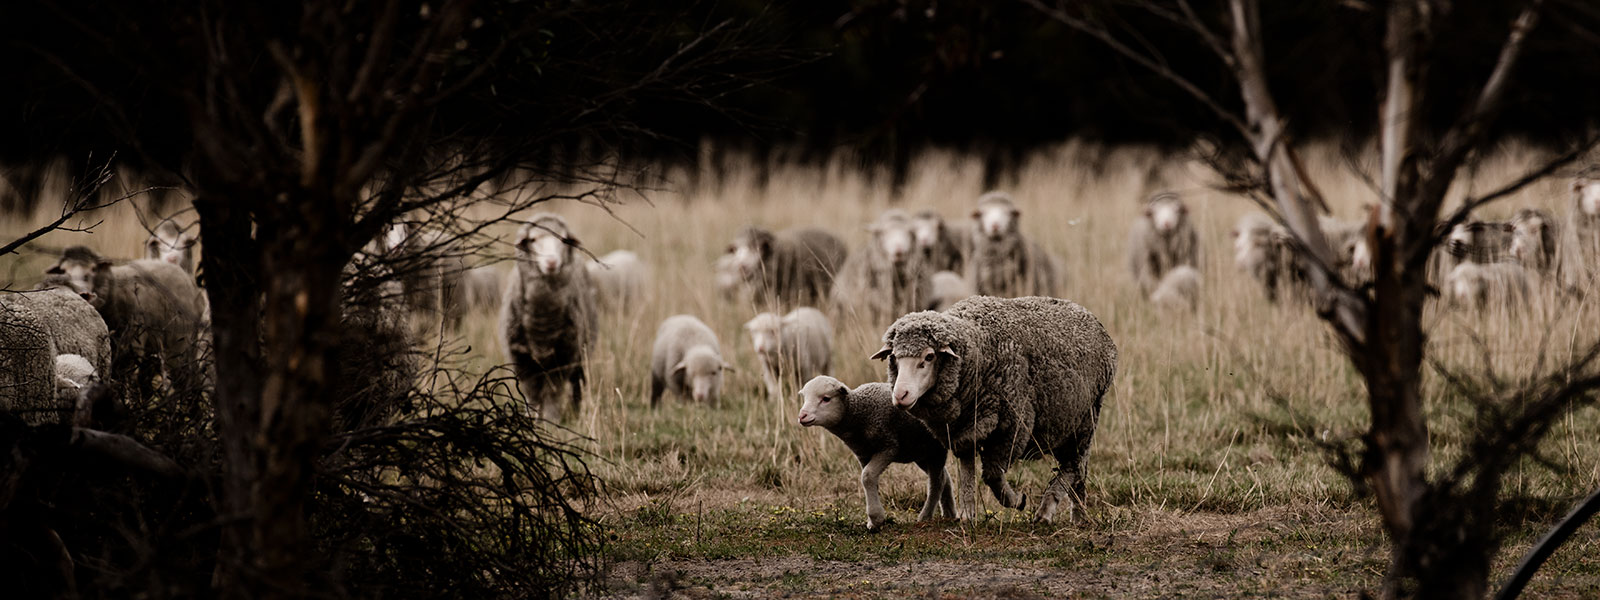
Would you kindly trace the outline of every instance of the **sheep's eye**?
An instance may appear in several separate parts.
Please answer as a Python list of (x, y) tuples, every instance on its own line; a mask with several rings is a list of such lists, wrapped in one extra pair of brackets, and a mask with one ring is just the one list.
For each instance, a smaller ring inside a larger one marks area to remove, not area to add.
[(823, 396), (819, 399), (821, 403), (826, 403), (832, 400), (831, 399), (831, 398), (827, 396)]
[(732, 244), (729, 244), (726, 249), (726, 253), (727, 253), (731, 254), (736, 252), (736, 246)]

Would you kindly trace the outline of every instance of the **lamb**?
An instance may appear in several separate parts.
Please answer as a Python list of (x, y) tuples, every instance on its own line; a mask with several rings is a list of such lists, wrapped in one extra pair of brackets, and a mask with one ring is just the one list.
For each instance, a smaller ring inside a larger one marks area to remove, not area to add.
[(1248, 213), (1242, 217), (1231, 232), (1234, 248), (1234, 261), (1237, 268), (1247, 273), (1262, 286), (1268, 301), (1275, 303), (1282, 297), (1304, 298), (1309, 290), (1305, 271), (1295, 251), (1292, 237), (1287, 231), (1264, 214)]
[(85, 247), (75, 246), (64, 250), (62, 260), (46, 272), (50, 275), (66, 277), (69, 282), (86, 268), (85, 260), (92, 260), (87, 292), (92, 294), (90, 303), (99, 313), (110, 332), (112, 355), (110, 373), (112, 378), (133, 386), (139, 399), (151, 391), (154, 375), (164, 370), (171, 391), (181, 394), (192, 394), (200, 391), (204, 369), (197, 351), (204, 321), (205, 300), (192, 278), (178, 266), (161, 260), (141, 259), (117, 266)]
[(1057, 269), (1054, 258), (1020, 232), (1018, 220), (1020, 213), (1010, 196), (1002, 192), (989, 192), (979, 198), (978, 205), (971, 215), (976, 223), (972, 234), (972, 253), (967, 261), (967, 276), (976, 292), (981, 295), (1012, 297), (1031, 295), (1055, 296), (1058, 292)]
[(867, 228), (873, 238), (869, 243), (851, 254), (842, 267), (832, 289), (832, 303), (837, 315), (856, 314), (867, 322), (880, 325), (908, 312), (919, 310), (931, 292), (930, 269), (913, 248), (914, 228), (910, 217), (898, 209), (889, 209)]
[(64, 408), (57, 400), (55, 366), (56, 351), (46, 321), (30, 307), (30, 302), (20, 301), (20, 293), (0, 293), (0, 410), (14, 412), (30, 424), (40, 424), (60, 421), (51, 414), (61, 414)]
[(491, 266), (481, 266), (468, 270), (464, 275), (463, 282), (465, 301), (469, 310), (498, 310), (500, 301), (504, 291), (505, 283), (505, 275), (501, 269)]
[(146, 258), (160, 260), (176, 265), (191, 276), (195, 274), (194, 257), (194, 246), (197, 240), (193, 234), (185, 232), (171, 219), (164, 219), (156, 228), (146, 243)]
[(1557, 251), (1560, 238), (1558, 222), (1548, 213), (1542, 210), (1533, 208), (1522, 208), (1515, 213), (1510, 221), (1512, 229), (1508, 253), (1511, 259), (1536, 274), (1543, 276), (1557, 270)]
[(876, 530), (886, 522), (886, 515), (879, 498), (879, 476), (892, 463), (914, 463), (927, 475), (927, 496), (918, 517), (919, 522), (934, 518), (937, 507), (947, 519), (955, 516), (953, 488), (945, 468), (948, 452), (923, 422), (896, 408), (892, 398), (892, 387), (885, 383), (867, 383), (852, 389), (831, 376), (817, 376), (806, 383), (799, 393), (803, 402), (797, 418), (802, 427), (820, 426), (841, 440), (857, 458), (862, 467), (860, 478), (867, 509), (867, 529)]
[(800, 383), (830, 370), (833, 329), (826, 316), (815, 308), (801, 307), (780, 318), (774, 313), (761, 313), (746, 323), (744, 327), (749, 334), (753, 348), (762, 366), (763, 379), (770, 396), (775, 399), (782, 399), (782, 383), (789, 383), (796, 386)]
[(1468, 261), (1459, 264), (1448, 273), (1445, 288), (1450, 305), (1480, 309), (1493, 308), (1509, 308), (1526, 305), (1529, 301), (1530, 290), (1528, 269), (1514, 262), (1478, 263)]
[(1053, 454), (1060, 467), (1041, 500), (1036, 519), (1052, 521), (1061, 502), (1066, 501), (1068, 514), (1084, 494), (1083, 471), (1105, 394), (1112, 388), (1118, 349), (1097, 318), (1083, 307), (1063, 299), (1036, 297), (1009, 299), (979, 296), (961, 301), (945, 312), (918, 312), (901, 317), (883, 335), (884, 346), (872, 358), (888, 360), (888, 375), (897, 405), (923, 421), (958, 458), (962, 517), (971, 518), (976, 512), (976, 459), (983, 458), (983, 479), (1003, 506), (1022, 509), (1027, 499), (1011, 488), (1004, 475), (1013, 461)]
[(834, 278), (847, 254), (847, 247), (837, 236), (819, 228), (797, 228), (774, 233), (758, 227), (748, 227), (740, 231), (728, 250), (741, 277), (755, 301), (790, 309), (800, 306), (817, 306), (829, 297)]
[(569, 385), (574, 411), (581, 409), (586, 354), (596, 334), (596, 317), (587, 269), (576, 259), (579, 243), (562, 217), (548, 213), (539, 213), (521, 227), (515, 239), (516, 262), (502, 301), (499, 325), (502, 347), (518, 379), (519, 387), (527, 402), (545, 419), (558, 423), (563, 409), (557, 388), (564, 381)]
[(616, 250), (585, 264), (596, 298), (596, 306), (609, 310), (621, 310), (641, 302), (650, 277), (649, 267), (633, 252), (626, 250)]
[(971, 233), (967, 231), (954, 231), (936, 211), (924, 210), (915, 214), (912, 219), (916, 248), (931, 270), (938, 271), (964, 272), (966, 259), (971, 249)]
[(951, 271), (939, 271), (930, 276), (930, 292), (925, 306), (921, 307), (926, 310), (943, 310), (961, 300), (973, 295), (973, 291), (969, 282), (960, 275)]
[(1150, 296), (1150, 300), (1158, 306), (1168, 310), (1194, 312), (1197, 310), (1201, 290), (1202, 280), (1200, 272), (1192, 266), (1182, 265), (1167, 272)]
[(719, 405), (724, 371), (734, 370), (722, 358), (719, 342), (714, 332), (696, 317), (687, 314), (673, 316), (664, 320), (657, 329), (651, 360), (651, 407), (657, 407), (663, 393), (669, 389), (680, 398)]
[(1129, 267), (1142, 294), (1150, 298), (1169, 271), (1181, 266), (1196, 267), (1199, 263), (1199, 251), (1198, 236), (1188, 214), (1188, 209), (1179, 196), (1170, 192), (1160, 192), (1151, 197), (1146, 203), (1141, 216), (1134, 221), (1129, 234)]

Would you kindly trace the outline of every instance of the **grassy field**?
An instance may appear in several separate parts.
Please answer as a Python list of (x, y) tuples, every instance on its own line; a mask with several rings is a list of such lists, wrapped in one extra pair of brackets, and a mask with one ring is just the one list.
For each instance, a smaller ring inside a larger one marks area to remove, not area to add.
[[(862, 226), (887, 207), (936, 208), (951, 220), (963, 219), (983, 189), (980, 159), (936, 150), (917, 159), (903, 189), (893, 190), (886, 171), (843, 157), (821, 165), (774, 164), (765, 182), (741, 159), (704, 173), (665, 171), (659, 191), (621, 193), (614, 214), (580, 203), (553, 204), (596, 255), (621, 247), (637, 251), (655, 271), (645, 304), (603, 316), (584, 408), (565, 424), (583, 437), (610, 495), (595, 509), (612, 540), (611, 593), (622, 596), (674, 591), (687, 597), (766, 597), (780, 593), (868, 597), (1241, 596), (1349, 597), (1380, 582), (1387, 550), (1369, 506), (1329, 467), (1317, 443), (1358, 435), (1366, 423), (1361, 382), (1317, 319), (1302, 307), (1269, 305), (1253, 282), (1234, 269), (1228, 230), (1252, 203), (1214, 190), (1203, 165), (1144, 149), (1068, 144), (1033, 156), (1004, 188), (1019, 200), (1023, 230), (1059, 256), (1067, 276), (1064, 295), (1099, 315), (1120, 348), (1119, 368), (1089, 460), (1087, 512), (1079, 520), (1041, 526), (987, 497), (978, 522), (914, 523), (923, 490), (919, 471), (902, 464), (884, 476), (884, 502), (897, 522), (881, 533), (867, 533), (855, 459), (827, 433), (794, 424), (798, 402), (767, 400), (741, 325), (761, 308), (724, 302), (715, 294), (710, 267), (740, 226), (824, 225), (858, 247), (868, 237)], [(1540, 301), (1534, 309), (1510, 314), (1431, 310), (1432, 356), (1456, 368), (1490, 363), (1508, 381), (1529, 374), (1540, 351), (1556, 360), (1595, 339), (1596, 307)], [(1184, 195), (1201, 236), (1204, 297), (1197, 315), (1162, 312), (1141, 299), (1124, 265), (1125, 236), (1145, 196), (1163, 187)], [(1576, 499), (1600, 486), (1600, 419), (1586, 410), (1557, 425), (1542, 451), (1555, 468), (1527, 461), (1505, 487), (1517, 500), (1502, 517), (1516, 532), (1498, 567), (1504, 572), (1523, 549)], [(647, 400), (650, 343), (659, 320), (677, 313), (694, 313), (713, 327), (735, 367), (720, 408), (668, 401), (652, 412)], [(1555, 557), (1532, 589), (1545, 596), (1591, 597), (1600, 592), (1600, 534), (1589, 526)], [(835, 324), (834, 375), (851, 385), (883, 378), (883, 365), (866, 358), (878, 348), (882, 325), (846, 321)], [(1436, 466), (1452, 462), (1475, 415), (1472, 405), (1431, 376), (1427, 385)], [(1353, 218), (1374, 193), (1328, 148), (1309, 151), (1308, 166), (1339, 217)], [(88, 242), (110, 256), (134, 257), (145, 237), (129, 206), (117, 208), (93, 234), (52, 234), (39, 242), (45, 248)], [(1543, 157), (1535, 150), (1512, 145), (1486, 161), (1452, 196), (1494, 187)], [(500, 360), (492, 313), (469, 317), (460, 336), (472, 349), (471, 369), (487, 369)], [(1503, 217), (1525, 205), (1565, 214), (1563, 179), (1532, 186), (1482, 214)], [(49, 256), (0, 257), (0, 283), (31, 284)], [(1013, 483), (1037, 500), (1054, 464), (1036, 461), (1012, 471)], [(53, 217), (48, 202), (36, 215), (6, 219), (0, 239)]]

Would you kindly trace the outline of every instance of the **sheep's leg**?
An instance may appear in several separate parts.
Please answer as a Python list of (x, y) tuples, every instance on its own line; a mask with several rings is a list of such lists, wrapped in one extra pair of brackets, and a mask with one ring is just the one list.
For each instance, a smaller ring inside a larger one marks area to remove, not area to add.
[(879, 478), (884, 469), (890, 464), (890, 460), (883, 454), (872, 458), (863, 468), (860, 475), (860, 480), (865, 498), (867, 513), (867, 526), (869, 530), (875, 530), (882, 526), (886, 519), (886, 514), (881, 504), (879, 496)]
[(763, 380), (770, 398), (776, 400), (781, 400), (781, 391), (779, 377), (776, 371), (776, 366), (763, 359), (762, 364)]
[(572, 410), (573, 414), (580, 414), (583, 400), (583, 383), (585, 379), (583, 367), (581, 363), (572, 367), (569, 377), (572, 399)]
[(1081, 439), (1070, 440), (1054, 453), (1058, 462), (1058, 471), (1049, 484), (1036, 517), (1038, 521), (1053, 522), (1058, 508), (1065, 501), (1067, 518), (1072, 518), (1076, 506), (1084, 501), (1085, 493), (1085, 484), (1082, 475), (1091, 437), (1084, 435)]
[(924, 505), (919, 513), (918, 521), (924, 521), (931, 520), (940, 504), (942, 498), (948, 495), (946, 489), (948, 485), (948, 477), (945, 470), (944, 456), (941, 456), (939, 462), (935, 463), (930, 461), (926, 464), (920, 465), (927, 476), (927, 494)]
[(650, 404), (652, 408), (656, 408), (665, 389), (665, 383), (660, 377), (653, 374), (651, 380), (651, 397)]
[(1023, 509), (1026, 505), (1026, 497), (1016, 492), (1009, 484), (1005, 477), (1011, 463), (1009, 454), (1012, 448), (1006, 447), (1000, 447), (985, 453), (982, 457), (983, 479), (1001, 505), (1007, 508)]
[(959, 455), (958, 476), (961, 483), (961, 488), (960, 492), (963, 503), (958, 505), (956, 511), (958, 519), (969, 520), (975, 518), (977, 507), (977, 492), (976, 481), (977, 477), (975, 453), (964, 455)]
[(941, 474), (942, 483), (940, 494), (940, 501), (941, 511), (944, 517), (949, 518), (956, 518), (957, 514), (956, 506), (954, 498), (954, 485), (950, 478), (948, 471)]

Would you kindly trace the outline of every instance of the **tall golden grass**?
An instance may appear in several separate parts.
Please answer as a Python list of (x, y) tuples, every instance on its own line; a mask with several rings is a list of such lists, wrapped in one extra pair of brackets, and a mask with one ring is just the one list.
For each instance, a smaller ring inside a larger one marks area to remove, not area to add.
[[(1256, 208), (1247, 199), (1214, 190), (1214, 177), (1200, 162), (1140, 147), (1109, 147), (1073, 142), (1033, 154), (1003, 187), (1020, 202), (1023, 230), (1059, 257), (1067, 277), (1063, 295), (1099, 315), (1120, 348), (1116, 388), (1107, 400), (1089, 464), (1090, 509), (1133, 513), (1153, 507), (1182, 510), (1245, 511), (1287, 504), (1348, 504), (1349, 485), (1329, 468), (1314, 440), (1333, 440), (1358, 433), (1366, 424), (1362, 384), (1319, 320), (1303, 305), (1270, 305), (1254, 282), (1235, 269), (1228, 232), (1239, 216)], [(935, 208), (952, 221), (964, 220), (983, 189), (982, 160), (959, 152), (931, 150), (915, 160), (900, 190), (878, 165), (842, 155), (820, 164), (771, 163), (764, 181), (750, 159), (735, 155), (700, 172), (667, 167), (647, 189), (620, 192), (610, 212), (575, 201), (543, 206), (566, 216), (582, 243), (597, 255), (620, 247), (635, 250), (654, 270), (643, 304), (605, 315), (589, 369), (587, 403), (566, 423), (595, 454), (594, 469), (608, 482), (615, 509), (692, 499), (704, 506), (733, 506), (748, 502), (806, 506), (857, 498), (856, 462), (836, 439), (793, 423), (798, 401), (766, 399), (741, 325), (761, 307), (723, 301), (715, 292), (711, 266), (740, 226), (824, 225), (858, 248), (868, 237), (863, 227), (885, 208)], [(1546, 291), (1533, 310), (1477, 312), (1434, 308), (1427, 317), (1433, 357), (1454, 367), (1477, 367), (1485, 355), (1503, 377), (1528, 375), (1540, 351), (1556, 362), (1595, 340), (1595, 306), (1560, 304)], [(1140, 297), (1125, 267), (1125, 237), (1145, 198), (1158, 189), (1176, 190), (1187, 200), (1202, 243), (1203, 301), (1194, 315), (1160, 311)], [(648, 408), (649, 354), (655, 327), (665, 316), (695, 314), (713, 327), (738, 372), (730, 376), (721, 408), (666, 401), (658, 411)], [(1562, 421), (1544, 446), (1545, 457), (1565, 466), (1560, 472), (1530, 464), (1513, 475), (1508, 490), (1559, 502), (1600, 485), (1600, 438), (1593, 410)], [(136, 258), (155, 216), (143, 200), (79, 218), (77, 226), (102, 221), (91, 233), (53, 233), (37, 242), (43, 248), (85, 243), (112, 257)], [(1308, 169), (1338, 217), (1353, 218), (1376, 194), (1331, 145), (1307, 148)], [(866, 358), (878, 348), (881, 326), (847, 320), (836, 325), (833, 374), (851, 385), (884, 378), (882, 365)], [(1437, 465), (1459, 456), (1463, 434), (1475, 418), (1471, 405), (1430, 375), (1427, 386)], [(1452, 201), (1513, 179), (1548, 155), (1527, 145), (1507, 144), (1451, 190)], [(458, 335), (471, 348), (469, 368), (482, 371), (502, 361), (494, 329), (496, 314), (471, 314)], [(1505, 216), (1521, 206), (1535, 206), (1565, 215), (1564, 180), (1552, 179), (1533, 185), (1482, 212), (1486, 217)], [(890, 509), (913, 510), (920, 505), (921, 483), (910, 467), (891, 469), (883, 486)], [(27, 253), (0, 258), (0, 281), (14, 288), (31, 284), (51, 257)], [(52, 219), (58, 204), (44, 198), (33, 214), (6, 218), (0, 240)], [(1053, 465), (1041, 462), (1013, 472), (1022, 491), (1040, 493)]]

